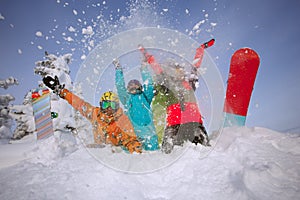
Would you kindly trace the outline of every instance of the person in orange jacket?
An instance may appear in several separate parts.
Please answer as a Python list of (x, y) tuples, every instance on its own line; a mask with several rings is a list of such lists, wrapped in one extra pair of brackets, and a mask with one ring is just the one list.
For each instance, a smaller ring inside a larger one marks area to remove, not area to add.
[(100, 107), (96, 107), (86, 102), (68, 90), (64, 88), (64, 86), (60, 84), (56, 75), (53, 79), (50, 75), (43, 78), (44, 84), (48, 87), (52, 89), (54, 93), (58, 94), (61, 98), (65, 99), (72, 107), (81, 113), (85, 117), (90, 121), (93, 126), (94, 144), (88, 146), (94, 147), (105, 144), (111, 144), (115, 146), (120, 146), (127, 151), (131, 153), (136, 152), (141, 153), (142, 149), (142, 146), (135, 135), (133, 127), (128, 117), (124, 114), (122, 109), (119, 105), (119, 100), (118, 96), (114, 93), (110, 91), (103, 94), (100, 100)]

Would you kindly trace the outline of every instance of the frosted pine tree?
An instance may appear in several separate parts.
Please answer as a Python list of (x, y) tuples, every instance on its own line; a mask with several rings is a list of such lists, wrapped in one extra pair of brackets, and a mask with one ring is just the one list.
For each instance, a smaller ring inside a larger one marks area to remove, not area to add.
[(11, 115), (16, 122), (16, 127), (14, 131), (12, 139), (20, 139), (27, 135), (32, 134), (33, 134), (35, 130), (34, 121), (33, 110), (31, 100), (32, 102), (31, 96), (31, 92), (28, 92), (25, 97), (22, 105), (15, 105), (11, 107), (11, 111), (12, 109)]
[[(61, 84), (64, 84), (66, 89), (72, 90), (73, 87), (71, 82), (69, 66), (68, 65), (71, 61), (71, 54), (66, 54), (61, 56), (57, 56), (53, 54), (49, 54), (45, 51), (45, 60), (35, 62), (36, 66), (34, 69), (34, 72), (39, 75), (43, 77), (49, 76), (53, 77), (57, 76)], [(67, 131), (75, 129), (74, 113), (70, 105), (64, 100), (59, 97), (53, 93), (51, 96), (51, 111), (57, 113), (58, 113), (58, 117), (53, 119), (54, 130), (62, 130)]]
[(4, 80), (0, 80), (0, 88), (2, 88), (6, 89), (10, 86), (14, 85), (18, 85), (18, 83), (17, 79), (14, 78), (14, 77), (10, 77)]
[[(0, 95), (0, 137), (1, 141), (5, 143), (9, 141), (12, 136), (12, 130), (11, 130), (13, 123), (13, 119), (11, 115), (10, 116), (11, 109), (9, 106), (10, 102), (15, 100), (15, 98), (10, 94), (6, 94), (4, 95)], [(11, 86), (14, 85), (18, 85), (18, 81), (14, 78), (12, 77), (10, 77), (4, 80), (0, 80), (0, 87), (6, 89)]]
[[(73, 110), (72, 106), (68, 104), (65, 100), (61, 98), (52, 92), (51, 97), (51, 111), (58, 113), (58, 117), (53, 119), (53, 122), (55, 134), (60, 134), (61, 143), (69, 143), (66, 145), (70, 146), (70, 142), (75, 141), (71, 137), (71, 135), (78, 135), (81, 140), (86, 143), (93, 140), (93, 136), (91, 132), (91, 124), (79, 113)], [(60, 56), (53, 55), (46, 52), (45, 60), (35, 62), (36, 66), (34, 69), (34, 72), (42, 77), (50, 76), (53, 77), (57, 76), (61, 84), (67, 89), (79, 96), (81, 95), (82, 88), (80, 84), (74, 86), (71, 81), (70, 74), (69, 66), (71, 59), (72, 54), (67, 54)]]

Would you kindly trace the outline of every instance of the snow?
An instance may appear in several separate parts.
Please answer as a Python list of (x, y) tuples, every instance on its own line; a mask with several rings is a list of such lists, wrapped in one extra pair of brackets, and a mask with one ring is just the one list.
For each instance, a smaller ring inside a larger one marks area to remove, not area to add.
[(74, 9), (73, 12), (74, 15), (77, 15), (78, 14), (77, 10)]
[[(15, 100), (15, 97), (10, 94), (1, 94), (0, 97), (0, 144), (2, 144), (7, 143), (12, 136), (12, 132), (11, 129), (13, 125), (13, 119), (10, 112), (11, 112), (11, 108), (9, 106), (10, 102)], [(0, 80), (0, 88), (8, 89), (10, 86), (14, 85), (18, 85), (18, 80), (13, 77), (8, 77), (8, 78), (4, 80)]]
[(5, 18), (0, 12), (0, 20), (4, 20)]
[(28, 159), (28, 157), (24, 156), (25, 152), (31, 151), (33, 148), (36, 142), (35, 141), (33, 133), (32, 135), (26, 136), (18, 143), (17, 142), (12, 145), (13, 144), (2, 144), (0, 147), (2, 154), (1, 152), (0, 159), (0, 169), (8, 167), (13, 166), (26, 159)]
[(75, 32), (77, 30), (72, 26), (71, 26), (67, 29), (71, 32)]
[(212, 23), (209, 24), (213, 27), (217, 26), (217, 23), (210, 22)]
[(37, 37), (42, 37), (43, 35), (41, 31), (37, 31), (36, 34)]
[(93, 29), (91, 26), (86, 27), (88, 28), (83, 28), (82, 30), (82, 34), (87, 35), (93, 35), (94, 34)]
[(85, 60), (86, 59), (86, 55), (82, 55), (81, 58), (81, 60)]
[(14, 105), (10, 106), (10, 116), (14, 119), (16, 123), (16, 127), (14, 131), (13, 139), (20, 139), (26, 135), (34, 133), (35, 129), (34, 118), (33, 113), (33, 109), (31, 103), (31, 93), (28, 93), (26, 97), (23, 102), (23, 105)]
[(205, 23), (205, 20), (202, 20), (198, 22), (193, 28), (193, 30), (198, 30), (200, 27), (200, 25)]
[(73, 42), (74, 40), (72, 37), (68, 36), (69, 37), (64, 37), (64, 41), (65, 40), (69, 42)]
[[(123, 152), (113, 153), (110, 146), (100, 149), (86, 149), (79, 143), (75, 151), (63, 151), (57, 139), (52, 137), (40, 142), (35, 142), (33, 137), (27, 138), (22, 142), (4, 145), (0, 145), (1, 168), (0, 173), (1, 190), (0, 199), (213, 199), (275, 199), (297, 199), (300, 194), (300, 139), (299, 134), (285, 134), (262, 128), (233, 127), (224, 129), (219, 137), (215, 137), (212, 141), (213, 146), (206, 148), (188, 143), (183, 147), (179, 147), (169, 155), (165, 155), (160, 152), (145, 153), (141, 155), (136, 154), (132, 155)], [(159, 166), (150, 171), (131, 171), (138, 166), (142, 167), (150, 159), (157, 161), (151, 164)], [(168, 165), (161, 167), (159, 163), (177, 156), (180, 149), (185, 149), (180, 156)], [(102, 158), (118, 164), (119, 168), (114, 168), (108, 163), (104, 163), (95, 158), (96, 153)], [(130, 163), (126, 162), (130, 158)]]

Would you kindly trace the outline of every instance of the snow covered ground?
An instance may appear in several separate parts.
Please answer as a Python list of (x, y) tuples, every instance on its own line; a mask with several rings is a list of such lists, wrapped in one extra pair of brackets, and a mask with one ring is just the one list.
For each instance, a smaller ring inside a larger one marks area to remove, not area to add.
[[(100, 149), (86, 150), (79, 142), (73, 150), (67, 145), (62, 146), (55, 136), (40, 142), (35, 142), (33, 137), (28, 136), (17, 143), (0, 145), (0, 158), (1, 162), (0, 177), (0, 199), (146, 199), (209, 199), (213, 200), (228, 199), (270, 199), (277, 200), (298, 199), (300, 195), (300, 134), (292, 134), (280, 133), (263, 128), (252, 128), (243, 127), (239, 128), (225, 128), (220, 136), (212, 140), (213, 147), (206, 148), (188, 143), (183, 148), (176, 148), (174, 152), (169, 155), (165, 155), (160, 152), (131, 155), (117, 149), (113, 154), (110, 146)], [(152, 161), (152, 170), (142, 167)], [(170, 165), (161, 165), (166, 162)]]

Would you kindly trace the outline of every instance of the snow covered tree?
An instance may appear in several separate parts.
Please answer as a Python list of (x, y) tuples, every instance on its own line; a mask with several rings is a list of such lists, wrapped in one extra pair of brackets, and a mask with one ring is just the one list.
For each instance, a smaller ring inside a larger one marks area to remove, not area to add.
[[(36, 66), (34, 69), (35, 74), (41, 75), (43, 77), (49, 76), (53, 77), (57, 76), (61, 82), (67, 89), (72, 90), (73, 86), (71, 81), (70, 72), (68, 64), (71, 62), (71, 58), (72, 54), (65, 54), (61, 56), (57, 56), (53, 54), (49, 54), (45, 51), (45, 60), (35, 62)], [(54, 130), (64, 130), (66, 131), (75, 129), (75, 123), (73, 115), (73, 111), (66, 101), (60, 98), (57, 95), (53, 94), (51, 96), (51, 111), (58, 113), (58, 117), (53, 119)]]
[[(15, 98), (11, 95), (9, 94), (5, 94), (7, 95), (0, 95), (0, 139), (3, 140), (7, 140), (7, 141), (12, 137), (12, 133), (11, 129), (13, 124), (13, 119), (10, 115), (10, 109), (9, 104), (10, 102), (15, 100)], [(8, 78), (4, 80), (0, 80), (0, 87), (6, 89), (10, 86), (19, 84), (18, 83), (18, 82), (15, 78), (11, 77)]]
[(32, 93), (28, 92), (23, 101), (23, 105), (15, 105), (11, 106), (11, 111), (12, 109), (11, 115), (16, 122), (16, 127), (14, 131), (12, 139), (20, 139), (27, 135), (34, 133), (35, 129), (34, 123), (33, 110), (31, 102), (31, 94)]
[(8, 140), (11, 138), (12, 134), (11, 128), (13, 123), (12, 118), (9, 114), (10, 112), (9, 106), (9, 102), (15, 100), (15, 99), (12, 95), (8, 94), (4, 95), (1, 95), (0, 98), (0, 139), (4, 139)]
[(18, 85), (18, 83), (17, 79), (13, 78), (14, 77), (10, 77), (4, 80), (0, 80), (0, 87), (6, 89), (10, 86), (13, 85)]

